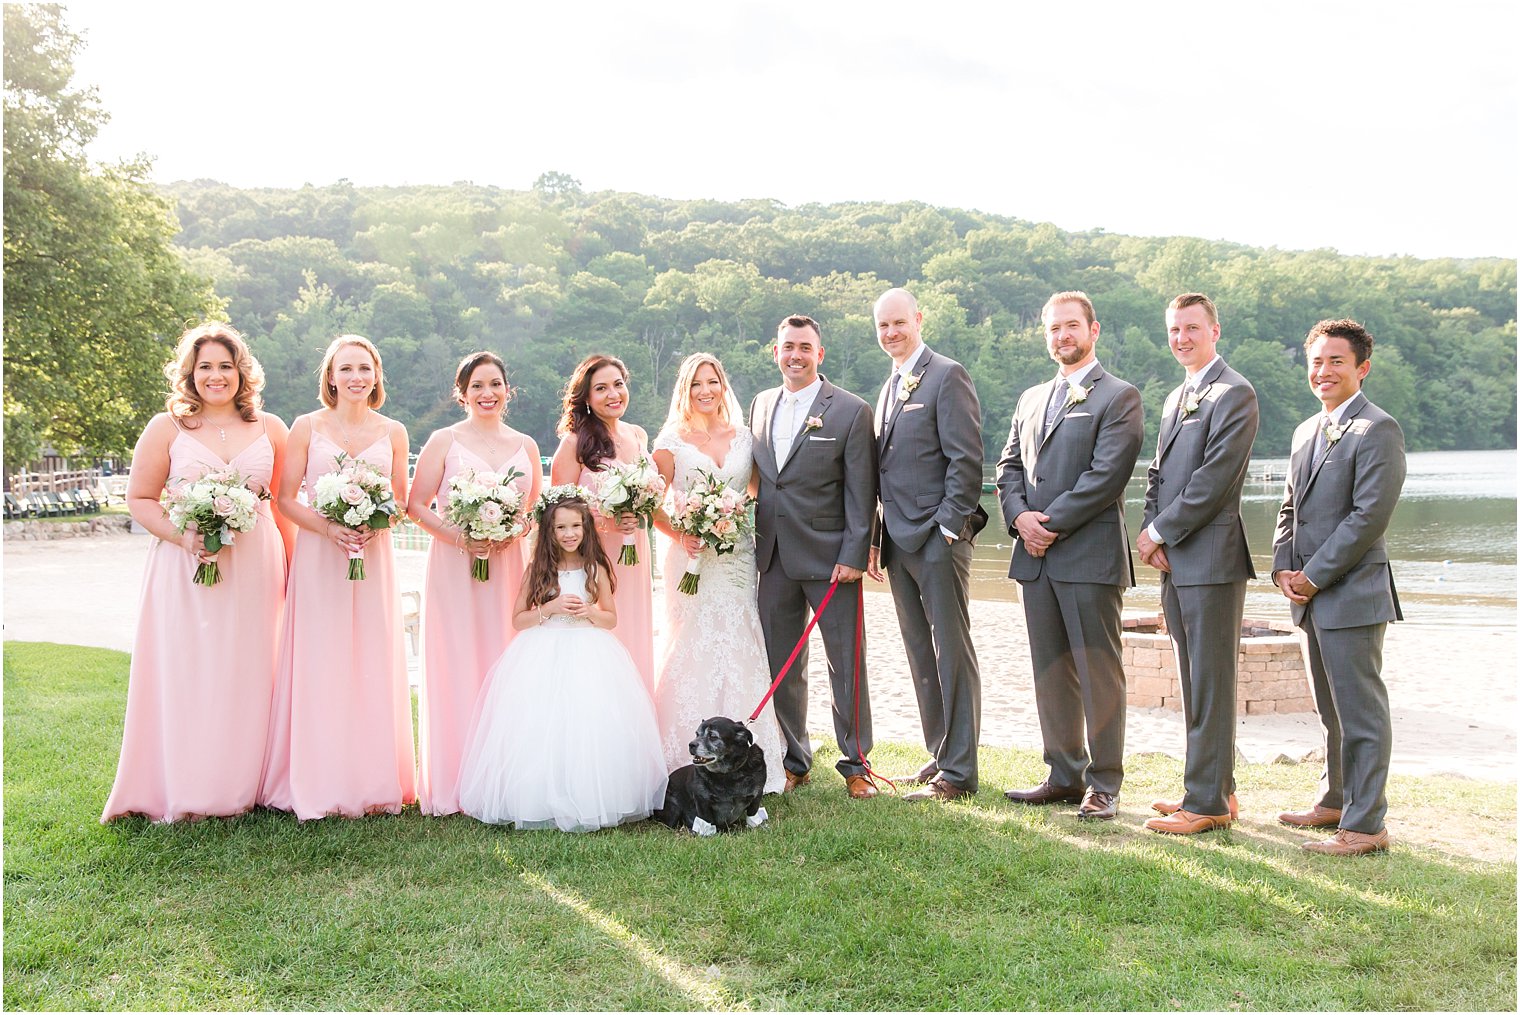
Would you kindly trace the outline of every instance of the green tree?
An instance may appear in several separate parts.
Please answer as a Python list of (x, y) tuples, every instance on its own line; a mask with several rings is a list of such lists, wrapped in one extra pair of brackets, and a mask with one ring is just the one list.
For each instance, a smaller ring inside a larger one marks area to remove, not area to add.
[(171, 243), (178, 229), (169, 201), (149, 187), (146, 161), (97, 168), (90, 164), (85, 149), (107, 117), (91, 91), (72, 88), (73, 60), (83, 42), (65, 25), (61, 6), (9, 4), (4, 9), (4, 243), (5, 465), (15, 469), (33, 458), (45, 442), (64, 454), (119, 454), (129, 449), (144, 421), (162, 399), (164, 380), (160, 371), (181, 330), (216, 307), (207, 282), (190, 274)]

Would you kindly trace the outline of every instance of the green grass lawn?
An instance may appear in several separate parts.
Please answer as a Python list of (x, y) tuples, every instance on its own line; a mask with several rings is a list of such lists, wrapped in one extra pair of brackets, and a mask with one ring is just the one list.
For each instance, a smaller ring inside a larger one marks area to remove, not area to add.
[[(706, 840), (647, 824), (583, 835), (511, 832), (463, 818), (384, 817), (304, 823), (273, 813), (159, 828), (136, 818), (103, 828), (96, 822), (114, 774), (125, 696), (128, 657), (113, 651), (6, 642), (4, 670), (4, 1006), (9, 1009), (1284, 1009), (1515, 1009), (1516, 999), (1515, 787), (1451, 778), (1393, 780), (1390, 825), (1398, 842), (1388, 855), (1346, 860), (1303, 854), (1300, 834), (1269, 820), (1283, 806), (1308, 804), (1317, 773), (1307, 766), (1249, 766), (1238, 774), (1244, 820), (1229, 831), (1181, 840), (1141, 830), (1147, 800), (1180, 785), (1180, 764), (1158, 756), (1132, 759), (1120, 821), (1080, 827), (1069, 808), (1027, 809), (1005, 802), (1000, 791), (1039, 779), (1038, 751), (983, 749), (983, 791), (970, 803), (911, 805), (888, 797), (854, 803), (827, 771), (795, 795), (768, 798), (769, 826)], [(1437, 847), (1412, 815), (1431, 807), (1465, 826), (1463, 853)], [(921, 750), (885, 744), (872, 760), (885, 771), (917, 766)]]

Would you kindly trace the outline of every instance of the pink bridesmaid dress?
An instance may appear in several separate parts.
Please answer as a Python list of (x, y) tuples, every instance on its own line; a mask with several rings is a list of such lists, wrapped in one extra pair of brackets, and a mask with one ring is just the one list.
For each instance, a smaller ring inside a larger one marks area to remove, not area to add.
[[(124, 735), (116, 779), (100, 820), (136, 813), (163, 823), (203, 816), (235, 816), (255, 806), (264, 755), (284, 596), (285, 561), (283, 544), (267, 502), (260, 504), (257, 524), (218, 555), (221, 582), (209, 588), (192, 583), (197, 561), (179, 545), (155, 540), (148, 553), (140, 615), (132, 654)], [(275, 449), (265, 433), (227, 462), (183, 430), (170, 445), (170, 483), (198, 479), (204, 472), (229, 465), (267, 488), (272, 478)]]
[[(396, 813), (415, 800), (414, 748), (399, 592), (389, 532), (381, 531), (365, 547), (365, 580), (348, 581), (348, 556), (327, 538), (303, 529), (298, 532), (287, 591), (285, 619), (259, 803), (270, 808), (294, 812), (301, 821), (335, 815), (353, 818), (376, 812)], [(333, 440), (313, 430), (304, 483), (309, 492), (320, 476), (335, 469), (335, 456), (343, 450)], [(394, 466), (388, 433), (357, 455), (388, 476)]]
[[(638, 563), (632, 566), (620, 564), (619, 557), (623, 548), (623, 533), (616, 529), (600, 533), (602, 544), (615, 570), (617, 583), (615, 598), (617, 618), (614, 632), (632, 658), (644, 685), (653, 700), (655, 685), (655, 671), (653, 653), (652, 554), (648, 530), (641, 527), (635, 535)], [(578, 483), (594, 492), (598, 487), (597, 472), (583, 467)]]
[[(459, 778), (461, 759), (477, 699), (488, 670), (513, 639), (512, 612), (527, 563), (526, 540), (520, 539), (490, 559), (489, 581), (475, 581), (470, 574), (471, 558), (453, 545), (434, 539), (428, 555), (422, 634), (424, 676), (419, 694), (419, 740), (418, 798), (422, 814), (445, 815), (459, 812)], [(505, 473), (512, 467), (524, 474), (513, 481), (526, 497), (531, 487), (532, 471), (541, 467), (526, 454), (526, 443), (498, 468), (455, 441), (447, 452), (441, 484), (436, 496), (440, 515), (446, 509), (450, 479), (466, 469)]]

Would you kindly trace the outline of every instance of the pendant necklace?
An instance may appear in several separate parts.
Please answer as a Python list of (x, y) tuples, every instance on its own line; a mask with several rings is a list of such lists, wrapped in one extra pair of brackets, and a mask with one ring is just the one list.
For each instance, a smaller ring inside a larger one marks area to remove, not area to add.
[[(351, 447), (351, 435), (348, 429), (344, 424), (340, 417), (334, 415), (342, 434), (342, 443), (346, 449)], [(362, 432), (364, 424), (362, 422), (358, 429)]]

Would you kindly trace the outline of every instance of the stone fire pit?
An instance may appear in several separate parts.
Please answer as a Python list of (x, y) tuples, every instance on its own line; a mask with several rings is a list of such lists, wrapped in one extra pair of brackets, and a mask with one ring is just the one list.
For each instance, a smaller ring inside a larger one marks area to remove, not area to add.
[[(1286, 623), (1247, 618), (1243, 621), (1237, 690), (1237, 715), (1309, 712), (1315, 708), (1297, 631)], [(1122, 653), (1128, 688), (1127, 699), (1131, 707), (1183, 709), (1173, 650), (1161, 615), (1127, 617), (1123, 618)]]

